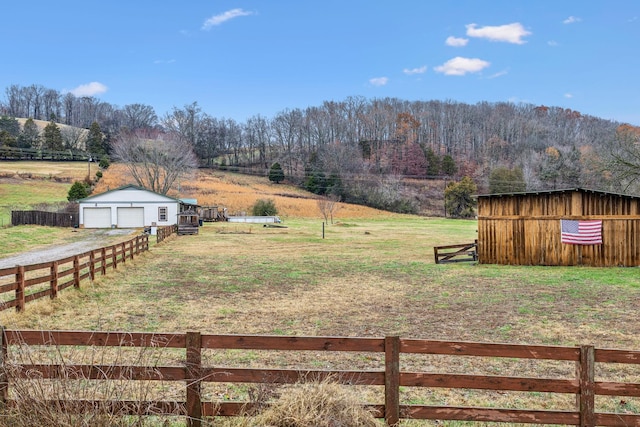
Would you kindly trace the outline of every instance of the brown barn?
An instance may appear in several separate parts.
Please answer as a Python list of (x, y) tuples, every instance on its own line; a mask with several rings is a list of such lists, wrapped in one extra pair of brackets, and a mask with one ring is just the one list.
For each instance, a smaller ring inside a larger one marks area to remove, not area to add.
[[(478, 195), (478, 262), (487, 264), (582, 266), (640, 266), (640, 197), (581, 189), (570, 189), (508, 194)], [(598, 228), (602, 244), (566, 244), (562, 235), (565, 230), (562, 219), (566, 225), (570, 222), (584, 224), (602, 222)]]

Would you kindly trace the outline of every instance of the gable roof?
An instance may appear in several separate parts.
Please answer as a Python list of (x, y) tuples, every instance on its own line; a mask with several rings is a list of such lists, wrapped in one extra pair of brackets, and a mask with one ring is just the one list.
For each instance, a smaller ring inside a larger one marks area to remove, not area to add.
[(114, 189), (78, 200), (79, 203), (100, 201), (102, 199), (107, 199), (107, 201), (117, 202), (122, 201), (130, 202), (130, 200), (117, 200), (117, 197), (111, 197), (123, 192), (142, 192), (158, 201), (163, 201), (180, 203), (180, 200), (175, 198), (158, 193), (152, 191), (142, 187), (130, 184)]
[(581, 188), (568, 188), (564, 189), (544, 190), (504, 193), (497, 193), (476, 195), (475, 198), (496, 197), (523, 196), (528, 195), (534, 195), (547, 194), (560, 193), (573, 192), (575, 191), (585, 193), (590, 193), (605, 196), (615, 196), (628, 198), (635, 199), (640, 198), (640, 196), (627, 194), (609, 192), (598, 190), (589, 189)]

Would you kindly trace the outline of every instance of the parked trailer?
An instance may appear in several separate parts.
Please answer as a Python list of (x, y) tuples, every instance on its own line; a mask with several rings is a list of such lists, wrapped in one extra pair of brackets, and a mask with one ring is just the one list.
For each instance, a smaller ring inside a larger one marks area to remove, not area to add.
[(227, 222), (244, 223), (280, 223), (281, 221), (278, 216), (231, 216), (227, 218)]

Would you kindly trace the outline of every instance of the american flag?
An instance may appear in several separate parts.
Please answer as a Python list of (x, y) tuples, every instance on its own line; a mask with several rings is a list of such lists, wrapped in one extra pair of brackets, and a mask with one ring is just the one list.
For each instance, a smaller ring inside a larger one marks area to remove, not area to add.
[(602, 220), (586, 220), (582, 221), (574, 220), (561, 220), (561, 242), (566, 244), (591, 245), (602, 244)]

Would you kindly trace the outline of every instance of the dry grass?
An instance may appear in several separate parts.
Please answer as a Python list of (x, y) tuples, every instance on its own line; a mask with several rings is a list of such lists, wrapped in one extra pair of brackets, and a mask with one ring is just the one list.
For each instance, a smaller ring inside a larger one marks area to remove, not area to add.
[[(318, 206), (317, 197), (294, 186), (270, 183), (266, 177), (251, 176), (226, 172), (219, 172), (203, 169), (197, 171), (195, 176), (180, 182), (180, 191), (172, 191), (168, 195), (179, 198), (195, 198), (201, 206), (216, 206), (227, 209), (230, 215), (249, 213), (257, 200), (262, 199), (271, 199), (275, 202), (280, 218), (323, 218)], [(95, 188), (94, 193), (99, 193), (125, 185), (134, 183), (124, 166), (119, 164), (114, 164), (105, 171), (103, 177)], [(393, 216), (382, 211), (362, 206), (340, 203), (336, 211), (335, 218), (365, 218)]]
[(351, 390), (330, 380), (322, 380), (296, 384), (281, 390), (279, 399), (249, 422), (248, 426), (281, 427), (374, 427), (379, 425), (371, 413), (361, 406)]
[[(72, 182), (76, 180), (82, 180), (87, 176), (89, 165), (85, 162), (53, 162), (31, 161), (0, 161), (0, 176), (7, 178), (22, 179), (42, 179), (57, 180), (65, 182)], [(91, 165), (92, 176), (98, 170), (98, 166), (95, 163)]]
[[(12, 347), (1, 368), (2, 374), (10, 383), (9, 397), (13, 403), (3, 411), (0, 417), (0, 426), (15, 427), (40, 426), (74, 427), (79, 426), (105, 427), (110, 426), (157, 426), (157, 420), (171, 420), (170, 414), (157, 413), (157, 417), (149, 417), (147, 413), (153, 414), (154, 410), (144, 402), (159, 400), (176, 403), (181, 398), (172, 394), (172, 388), (161, 381), (131, 381), (126, 379), (134, 373), (132, 366), (146, 366), (145, 375), (153, 379), (158, 374), (152, 366), (157, 366), (161, 353), (158, 348), (135, 348), (126, 346), (109, 348), (44, 347), (17, 345)], [(25, 369), (23, 365), (58, 365), (56, 380), (44, 378), (37, 369)], [(78, 363), (101, 366), (97, 380), (90, 378), (73, 366)], [(112, 405), (108, 402), (129, 401), (124, 405)], [(84, 403), (93, 401), (103, 402), (89, 407)], [(181, 406), (175, 404), (176, 410)], [(121, 369), (122, 365), (129, 367)]]
[[(67, 292), (57, 301), (29, 308), (24, 315), (2, 314), (4, 324), (14, 328), (174, 331), (197, 330), (206, 333), (336, 336), (399, 336), (431, 339), (563, 345), (593, 344), (599, 347), (640, 348), (640, 329), (636, 317), (640, 280), (635, 269), (559, 268), (457, 265), (434, 265), (432, 245), (468, 241), (475, 236), (475, 222), (397, 216), (392, 220), (350, 220), (327, 228), (326, 239), (321, 238), (319, 221), (300, 219), (285, 221), (286, 229), (271, 229), (256, 225), (215, 223), (205, 225), (197, 236), (174, 237), (110, 275), (77, 292)], [(207, 351), (203, 355), (205, 363), (215, 366), (278, 367), (297, 369), (382, 369), (381, 355), (304, 352), (297, 353), (244, 351)], [(569, 378), (575, 373), (573, 363), (500, 360), (488, 358), (449, 358), (438, 356), (402, 356), (403, 369), (418, 371)], [(573, 409), (574, 397), (560, 395), (407, 388), (402, 393), (402, 402), (419, 404)], [(207, 384), (206, 395), (228, 399), (246, 399), (247, 389), (234, 384)], [(608, 365), (598, 372), (598, 379), (622, 378), (626, 381), (640, 381), (637, 370)], [(599, 408), (621, 411), (640, 406), (638, 399), (628, 399), (623, 407), (615, 398), (598, 400)], [(365, 399), (369, 392), (359, 391), (360, 401), (381, 402), (380, 394), (372, 400)]]

